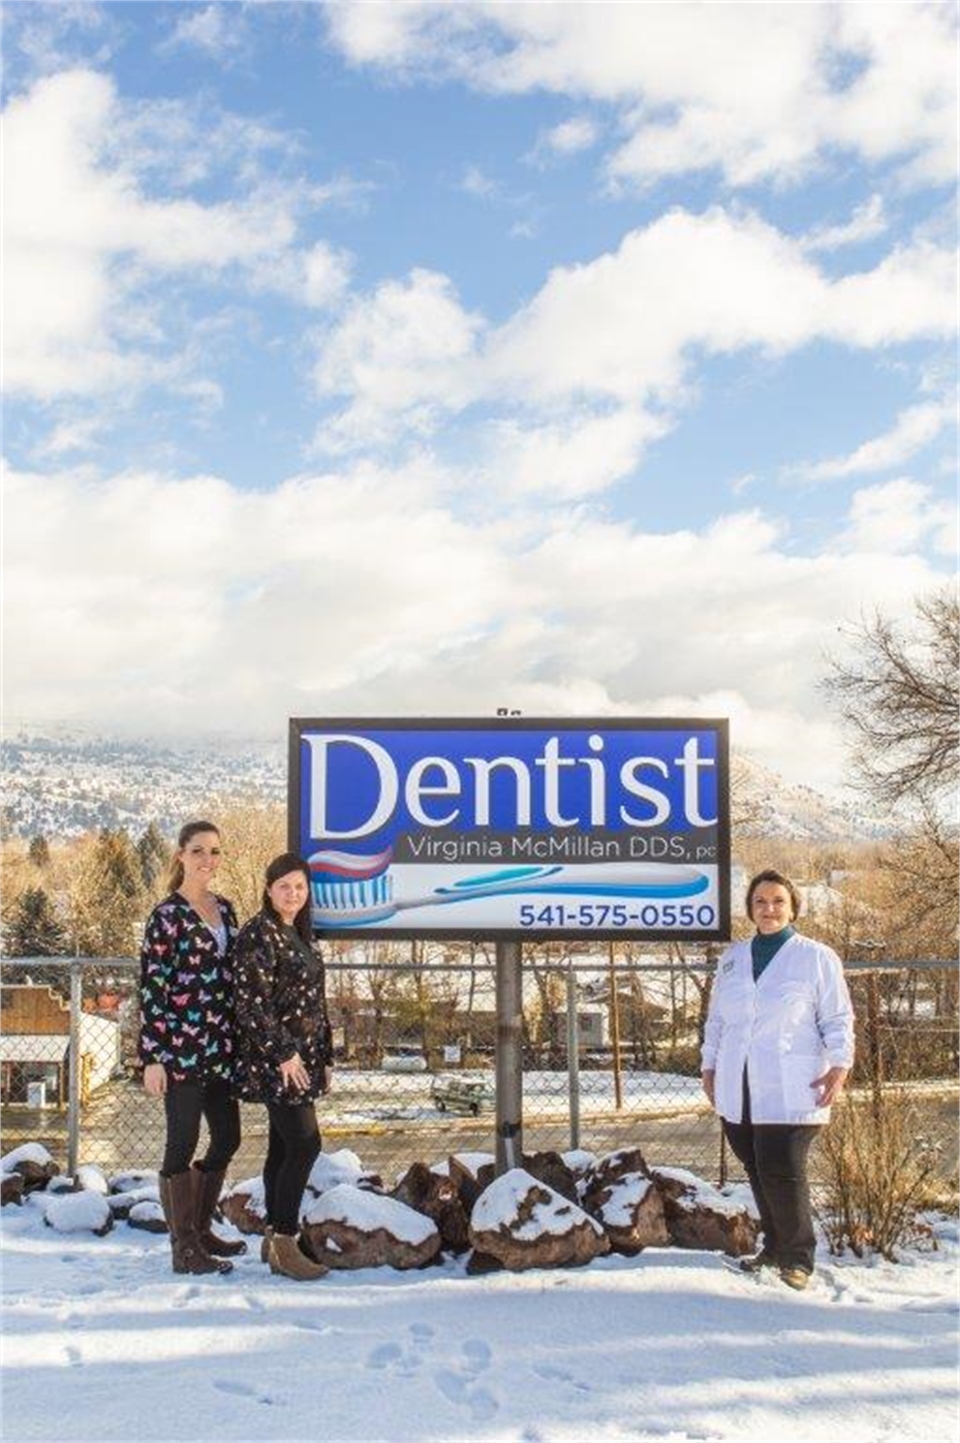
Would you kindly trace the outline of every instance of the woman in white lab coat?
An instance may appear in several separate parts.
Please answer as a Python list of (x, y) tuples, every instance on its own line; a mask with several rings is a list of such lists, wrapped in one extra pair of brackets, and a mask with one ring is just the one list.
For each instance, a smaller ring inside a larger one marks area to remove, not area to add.
[(840, 960), (832, 949), (798, 934), (793, 927), (801, 905), (795, 884), (778, 872), (767, 869), (751, 879), (745, 905), (757, 931), (752, 939), (733, 944), (720, 958), (704, 1033), (702, 1076), (704, 1089), (720, 1117), (731, 1148), (747, 1172), (761, 1218), (763, 1244), (760, 1253), (740, 1263), (746, 1272), (775, 1267), (785, 1284), (802, 1290), (813, 1272), (815, 1244), (806, 1159), (819, 1128), (829, 1121), (831, 1103), (839, 1096), (853, 1061), (853, 1012)]

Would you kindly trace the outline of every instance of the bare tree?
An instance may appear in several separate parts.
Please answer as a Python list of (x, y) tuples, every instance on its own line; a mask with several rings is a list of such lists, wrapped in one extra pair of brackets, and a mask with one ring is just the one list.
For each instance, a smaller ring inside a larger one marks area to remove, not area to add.
[(956, 784), (960, 767), (958, 724), (960, 717), (960, 673), (958, 669), (958, 637), (960, 630), (957, 595), (946, 588), (916, 600), (916, 625), (906, 632), (878, 611), (851, 632), (856, 651), (849, 661), (834, 660), (824, 686), (855, 738), (853, 760), (863, 790), (887, 805), (922, 802)]

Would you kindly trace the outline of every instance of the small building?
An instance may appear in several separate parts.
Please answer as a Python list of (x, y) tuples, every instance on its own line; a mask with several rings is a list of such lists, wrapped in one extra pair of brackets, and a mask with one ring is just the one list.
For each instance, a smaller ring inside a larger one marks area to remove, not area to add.
[[(0, 1039), (0, 1097), (5, 1104), (65, 1107), (69, 1083), (70, 1014), (68, 1002), (46, 985), (23, 983), (0, 987), (3, 1029)], [(111, 1018), (85, 1012), (79, 1018), (81, 1102), (86, 1102), (92, 1093), (115, 1073), (121, 1058), (119, 1022)]]

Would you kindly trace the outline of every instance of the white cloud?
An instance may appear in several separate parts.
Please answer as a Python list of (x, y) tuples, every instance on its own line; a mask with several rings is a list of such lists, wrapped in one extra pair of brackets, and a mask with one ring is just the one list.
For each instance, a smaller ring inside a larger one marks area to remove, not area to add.
[(327, 450), (358, 445), (375, 446), (393, 438), (399, 424), (415, 433), (433, 430), (437, 411), (465, 404), (473, 389), (468, 374), (482, 320), (463, 309), (448, 277), (417, 268), (406, 281), (386, 281), (370, 295), (352, 300), (339, 324), (323, 333), (313, 379), (320, 395), (348, 397), (346, 408), (332, 421), (323, 423), (319, 439)]
[[(444, 498), (469, 484), (470, 471), (454, 474), (423, 458), (407, 468), (360, 467), (291, 479), (272, 492), (242, 491), (211, 475), (174, 480), (133, 472), (101, 479), (70, 470), (8, 476), (5, 585), (18, 604), (4, 608), (8, 706), (39, 721), (80, 717), (105, 725), (206, 735), (281, 729), (286, 715), (310, 712), (488, 714), (504, 699), (530, 713), (658, 713), (674, 708), (734, 716), (734, 741), (791, 774), (836, 782), (836, 735), (828, 728), (816, 687), (840, 623), (877, 604), (896, 617), (939, 579), (926, 560), (893, 546), (877, 566), (876, 535), (818, 556), (791, 549), (786, 521), (755, 511), (736, 513), (696, 529), (654, 532), (638, 524), (616, 523), (538, 494), (515, 510), (500, 505), (494, 516), (469, 522), (453, 514)], [(888, 500), (916, 508), (924, 499), (908, 492)]]
[(587, 4), (506, 5), (467, 0), (457, 5), (338, 4), (328, 7), (330, 39), (353, 64), (377, 65), (407, 77), (452, 78), (479, 89), (516, 94), (540, 90), (617, 105), (627, 137), (608, 161), (612, 181), (632, 184), (709, 168), (719, 169), (731, 185), (794, 181), (844, 151), (872, 163), (898, 162), (913, 182), (949, 182), (955, 178), (955, 13), (940, 3), (865, 5), (606, 5), (601, 12)]
[(749, 349), (784, 355), (818, 340), (870, 348), (951, 332), (954, 265), (951, 254), (924, 242), (895, 249), (873, 268), (832, 279), (792, 240), (755, 216), (715, 208), (701, 215), (675, 210), (626, 236), (616, 251), (579, 265), (555, 268), (531, 300), (498, 328), (462, 308), (451, 280), (434, 272), (416, 271), (405, 281), (388, 281), (369, 296), (355, 298), (339, 324), (326, 330), (314, 377), (319, 395), (343, 403), (343, 411), (322, 426), (329, 445), (379, 445), (409, 430), (421, 437), (470, 404), (493, 406), (528, 418), (566, 404), (624, 408), (634, 413), (682, 401), (695, 354), (732, 354)]
[(892, 469), (900, 466), (936, 439), (946, 427), (956, 423), (956, 407), (950, 401), (920, 403), (900, 412), (890, 430), (863, 443), (848, 455), (790, 468), (788, 475), (808, 481), (826, 481)]
[(228, 64), (246, 50), (249, 43), (242, 6), (235, 3), (200, 5), (195, 3), (184, 7), (178, 7), (179, 13), (162, 49), (196, 48), (221, 64)]
[(848, 528), (840, 539), (841, 545), (850, 550), (869, 553), (898, 554), (915, 552), (929, 541), (938, 552), (947, 556), (957, 553), (957, 502), (936, 497), (930, 487), (906, 478), (899, 478), (885, 483), (857, 490), (851, 501)]
[[(160, 121), (126, 109), (109, 78), (86, 69), (52, 75), (10, 101), (5, 111), (4, 300), (5, 383), (8, 390), (42, 398), (96, 393), (176, 377), (189, 349), (189, 339), (175, 333), (176, 307), (155, 305), (159, 280), (181, 276), (242, 283), (252, 289), (285, 287), (310, 305), (329, 305), (346, 283), (350, 258), (319, 241), (308, 251), (298, 246), (298, 209), (319, 203), (319, 197), (260, 174), (255, 163), (244, 181), (243, 199), (204, 204), (178, 193), (159, 199), (147, 193), (141, 177), (159, 178), (151, 133)], [(161, 103), (162, 118), (171, 122), (173, 133), (194, 139), (194, 120), (187, 109)], [(232, 157), (244, 149), (237, 125), (225, 125), (224, 144)], [(274, 140), (251, 126), (249, 162)]]
[(600, 132), (597, 123), (588, 116), (574, 116), (543, 133), (538, 143), (538, 150), (544, 150), (562, 156), (578, 154), (594, 146), (597, 142)]
[(858, 244), (884, 234), (889, 226), (882, 196), (875, 192), (868, 200), (856, 207), (848, 220), (839, 224), (818, 226), (805, 236), (803, 244), (807, 251), (831, 251), (849, 245)]

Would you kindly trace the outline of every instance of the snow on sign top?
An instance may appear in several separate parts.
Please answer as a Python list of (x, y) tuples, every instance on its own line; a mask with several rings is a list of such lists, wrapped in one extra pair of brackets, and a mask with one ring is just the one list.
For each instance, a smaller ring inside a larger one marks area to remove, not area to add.
[(306, 1222), (314, 1224), (330, 1221), (338, 1221), (368, 1232), (382, 1228), (401, 1241), (413, 1245), (421, 1244), (435, 1234), (436, 1228), (430, 1219), (394, 1199), (360, 1189), (346, 1183), (341, 1183), (329, 1189), (305, 1210), (304, 1217)]
[[(598, 1235), (603, 1233), (602, 1227), (577, 1206), (548, 1187), (523, 1169), (515, 1168), (504, 1173), (487, 1187), (474, 1206), (471, 1221), (472, 1230), (493, 1232), (506, 1228), (514, 1238), (530, 1240), (543, 1234), (563, 1235), (578, 1224), (587, 1223)], [(538, 1198), (528, 1219), (518, 1227), (517, 1222), (521, 1204), (533, 1188), (547, 1199)]]

